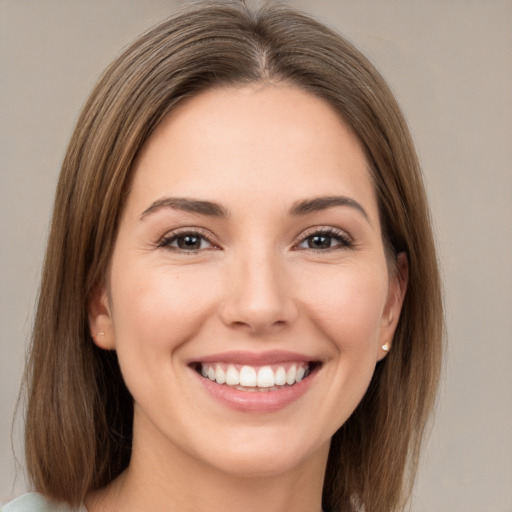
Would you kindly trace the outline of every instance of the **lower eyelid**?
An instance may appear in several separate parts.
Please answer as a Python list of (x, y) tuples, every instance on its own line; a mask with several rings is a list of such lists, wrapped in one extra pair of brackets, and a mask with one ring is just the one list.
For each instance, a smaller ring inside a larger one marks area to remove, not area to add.
[(326, 252), (339, 249), (347, 249), (352, 247), (352, 244), (347, 241), (342, 239), (338, 239), (338, 237), (331, 237), (336, 240), (335, 244), (325, 248), (302, 247), (300, 247), (302, 244), (307, 243), (307, 239), (303, 241), (298, 246), (303, 249), (322, 252)]

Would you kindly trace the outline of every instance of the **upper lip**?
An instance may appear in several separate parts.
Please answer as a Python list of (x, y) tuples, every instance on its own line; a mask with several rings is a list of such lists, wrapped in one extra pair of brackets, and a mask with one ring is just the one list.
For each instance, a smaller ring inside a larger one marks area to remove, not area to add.
[(210, 364), (215, 363), (223, 363), (240, 365), (259, 366), (278, 364), (288, 362), (306, 362), (319, 361), (319, 358), (309, 355), (287, 351), (273, 350), (258, 353), (254, 352), (240, 351), (231, 351), (207, 355), (195, 358), (189, 362), (189, 364), (198, 363)]

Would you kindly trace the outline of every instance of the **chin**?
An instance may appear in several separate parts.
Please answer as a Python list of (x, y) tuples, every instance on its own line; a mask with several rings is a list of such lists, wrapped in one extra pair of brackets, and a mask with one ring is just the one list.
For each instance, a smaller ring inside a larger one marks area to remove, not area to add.
[[(318, 457), (326, 464), (330, 443), (330, 438), (323, 442), (312, 444), (310, 438), (310, 446), (303, 442), (295, 435), (283, 435), (272, 438), (272, 433), (264, 431), (248, 440), (234, 438), (228, 443), (217, 443), (209, 450), (201, 449), (201, 458), (212, 467), (221, 472), (239, 478), (270, 478), (285, 474), (289, 474)], [(295, 442), (290, 441), (295, 438)]]

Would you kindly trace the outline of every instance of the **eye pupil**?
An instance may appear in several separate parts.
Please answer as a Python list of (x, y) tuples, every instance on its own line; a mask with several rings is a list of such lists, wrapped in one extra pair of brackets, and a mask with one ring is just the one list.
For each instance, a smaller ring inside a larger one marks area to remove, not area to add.
[(177, 238), (177, 245), (180, 249), (191, 250), (195, 250), (200, 249), (201, 245), (201, 237), (194, 235), (185, 235)]
[(331, 246), (331, 237), (329, 236), (323, 235), (317, 234), (319, 235), (314, 235), (309, 238), (308, 243), (308, 247), (312, 249), (319, 249), (330, 248)]

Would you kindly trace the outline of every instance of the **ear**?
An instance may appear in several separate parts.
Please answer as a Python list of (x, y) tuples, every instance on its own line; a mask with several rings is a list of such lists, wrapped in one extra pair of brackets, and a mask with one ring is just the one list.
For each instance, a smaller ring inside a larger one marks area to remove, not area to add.
[(106, 284), (96, 284), (89, 297), (88, 304), (88, 318), (90, 331), (94, 342), (97, 346), (106, 350), (111, 350), (115, 349), (115, 341), (113, 325)]
[(387, 301), (383, 312), (378, 352), (378, 360), (383, 359), (392, 347), (392, 341), (400, 316), (401, 311), (407, 288), (409, 271), (407, 255), (404, 251), (397, 255), (395, 265), (390, 278)]

